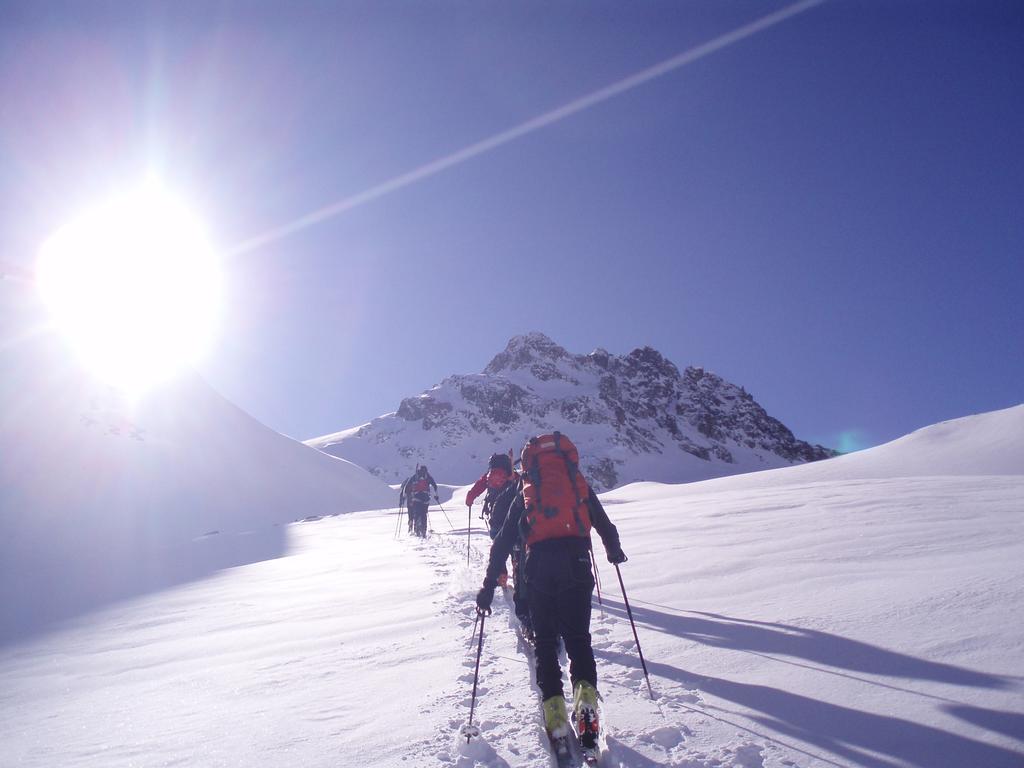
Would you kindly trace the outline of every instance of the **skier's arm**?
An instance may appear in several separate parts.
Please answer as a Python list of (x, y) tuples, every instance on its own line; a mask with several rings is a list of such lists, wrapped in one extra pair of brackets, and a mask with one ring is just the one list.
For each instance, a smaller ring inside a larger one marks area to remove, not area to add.
[(590, 493), (587, 501), (592, 525), (599, 535), (605, 548), (609, 562), (616, 563), (626, 562), (626, 557), (621, 548), (618, 532), (616, 527), (611, 521), (594, 491), (590, 488)]
[(485, 491), (487, 475), (483, 474), (480, 478), (471, 488), (466, 497), (466, 506), (472, 506), (478, 496)]
[(429, 483), (433, 488), (436, 497), (438, 489), (438, 488), (436, 483), (432, 476), (428, 474), (428, 479)]
[(491, 546), (487, 571), (483, 583), (483, 587), (491, 589), (497, 586), (497, 578), (504, 568), (505, 563), (520, 535), (520, 520), (524, 510), (524, 506), (521, 495), (517, 493), (503, 524)]

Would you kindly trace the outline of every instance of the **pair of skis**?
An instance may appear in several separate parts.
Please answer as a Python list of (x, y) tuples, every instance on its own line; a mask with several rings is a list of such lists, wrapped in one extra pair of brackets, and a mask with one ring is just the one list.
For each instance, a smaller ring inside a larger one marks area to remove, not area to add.
[[(602, 755), (607, 754), (607, 745), (604, 727), (604, 715), (598, 704), (598, 715), (597, 720), (600, 726), (595, 745), (591, 747), (584, 746), (580, 741), (574, 729), (570, 728), (567, 735), (556, 737), (547, 734), (557, 768), (580, 768), (584, 766), (591, 768), (601, 766)], [(532, 632), (528, 633), (521, 623), (517, 628), (521, 648), (533, 662), (534, 646)]]
[[(567, 736), (553, 737), (547, 734), (557, 768), (580, 768), (584, 766), (590, 768), (601, 765), (602, 755), (607, 752), (607, 743), (603, 726), (604, 716), (599, 706), (598, 713), (598, 722), (601, 726), (594, 747), (586, 747), (581, 744), (575, 731), (571, 729)], [(532, 630), (528, 630), (521, 622), (517, 622), (516, 630), (519, 640), (519, 647), (534, 663), (535, 641)]]
[[(607, 744), (603, 725), (605, 716), (597, 704), (597, 721), (600, 726), (593, 746), (586, 746), (581, 743), (576, 733), (571, 727), (565, 735), (554, 737), (547, 733), (556, 768), (600, 768), (602, 757), (607, 751)], [(477, 616), (480, 631), (479, 635), (472, 696), (469, 723), (461, 728), (460, 734), (467, 742), (480, 736), (480, 728), (472, 724), (475, 705), (480, 661), (483, 643), (483, 625), (488, 613), (478, 611)], [(525, 647), (526, 654), (532, 658), (534, 651), (533, 644), (520, 623), (517, 629), (521, 644), (521, 648)], [(473, 629), (476, 636), (476, 622)]]

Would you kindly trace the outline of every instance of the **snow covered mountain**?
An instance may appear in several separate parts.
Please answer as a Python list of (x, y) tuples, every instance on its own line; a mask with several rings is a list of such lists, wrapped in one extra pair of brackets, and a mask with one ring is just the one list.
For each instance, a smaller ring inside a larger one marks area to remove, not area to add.
[(529, 436), (559, 429), (579, 446), (583, 471), (596, 489), (604, 490), (635, 481), (684, 482), (791, 465), (831, 457), (835, 452), (796, 439), (787, 427), (772, 417), (744, 390), (701, 368), (689, 367), (682, 372), (657, 351), (647, 346), (617, 357), (600, 348), (587, 355), (571, 354), (540, 332), (512, 338), (481, 374), (451, 376), (426, 393), (403, 400), (397, 411), (362, 426), (307, 441), (309, 445), (359, 464), (390, 483), (405, 479), (419, 462), (427, 464), (438, 481), (467, 484), (479, 476), (490, 453), (514, 449), (517, 453)]
[(194, 374), (184, 375), (134, 404), (79, 370), (62, 342), (42, 329), (46, 321), (30, 284), (1, 280), (0, 285), (0, 526), (0, 640), (9, 631), (23, 632), (117, 598), (166, 586), (227, 566), (280, 555), (287, 550), (280, 524), (304, 517), (383, 507), (391, 502), (391, 489), (355, 465), (326, 455), (272, 431), (219, 396)]

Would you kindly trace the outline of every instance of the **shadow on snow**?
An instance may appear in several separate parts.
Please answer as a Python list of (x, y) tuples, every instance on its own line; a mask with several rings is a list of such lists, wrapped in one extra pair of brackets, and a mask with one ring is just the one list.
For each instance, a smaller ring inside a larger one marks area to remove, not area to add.
[[(816, 746), (853, 764), (862, 766), (938, 768), (942, 766), (985, 766), (989, 768), (1009, 768), (1022, 766), (1023, 754), (899, 717), (869, 713), (763, 685), (748, 684), (691, 673), (668, 664), (647, 660), (650, 673), (739, 705), (752, 712), (746, 716), (765, 727)], [(833, 634), (786, 625), (743, 620), (707, 613), (680, 616), (634, 605), (634, 618), (641, 624), (686, 639), (714, 647), (803, 658), (824, 665), (874, 674), (993, 689), (1005, 689), (1013, 684), (1004, 678), (945, 664), (931, 662)], [(1024, 715), (962, 705), (944, 706), (948, 713), (986, 729), (1021, 740), (1024, 732)], [(595, 655), (609, 662), (639, 668), (639, 659), (630, 655), (597, 651)], [(624, 605), (604, 598), (605, 610), (625, 618)]]
[(160, 543), (127, 526), (121, 528), (100, 526), (93, 530), (82, 530), (73, 548), (56, 539), (33, 547), (31, 569), (19, 566), (19, 557), (0, 557), (0, 606), (3, 610), (0, 626), (0, 647), (22, 641), (58, 627), (63, 623), (120, 601), (135, 598), (210, 576), (222, 569), (278, 558), (287, 554), (286, 526), (267, 527), (258, 532), (231, 535), (215, 533), (170, 545)]

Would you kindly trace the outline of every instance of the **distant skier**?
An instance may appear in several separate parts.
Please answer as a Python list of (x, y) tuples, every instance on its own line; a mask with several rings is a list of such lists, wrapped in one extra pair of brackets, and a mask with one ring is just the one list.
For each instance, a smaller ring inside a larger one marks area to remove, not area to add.
[(417, 466), (416, 471), (402, 486), (400, 499), (404, 498), (408, 505), (409, 527), (409, 532), (423, 538), (427, 536), (427, 512), (430, 500), (430, 489), (433, 488), (434, 495), (437, 496), (437, 485), (425, 465)]
[(504, 522), (492, 544), (486, 575), (475, 600), (479, 611), (489, 613), (495, 588), (507, 557), (522, 534), (526, 547), (523, 567), (528, 585), (527, 602), (535, 636), (536, 681), (542, 692), (545, 727), (557, 751), (565, 746), (569, 728), (558, 654), (558, 636), (562, 637), (569, 660), (574, 704), (574, 724), (583, 750), (596, 750), (599, 733), (596, 664), (590, 638), (591, 596), (595, 584), (591, 569), (590, 526), (601, 536), (609, 562), (619, 564), (628, 560), (620, 547), (618, 532), (578, 469), (578, 451), (569, 439), (557, 432), (530, 439), (522, 451), (521, 490), (514, 498)]
[[(485, 490), (482, 516), (488, 524), (489, 534), (492, 540), (496, 538), (507, 516), (509, 509), (519, 490), (520, 477), (513, 469), (511, 450), (508, 454), (500, 453), (492, 454), (489, 459), (488, 470), (474, 485), (467, 494), (466, 505), (470, 507)], [(532, 637), (532, 628), (525, 596), (525, 581), (519, 571), (521, 546), (517, 541), (511, 552), (514, 580), (514, 600), (517, 616), (522, 623), (527, 636)], [(508, 572), (503, 562), (501, 572), (497, 577), (497, 584), (503, 587), (507, 586)]]

